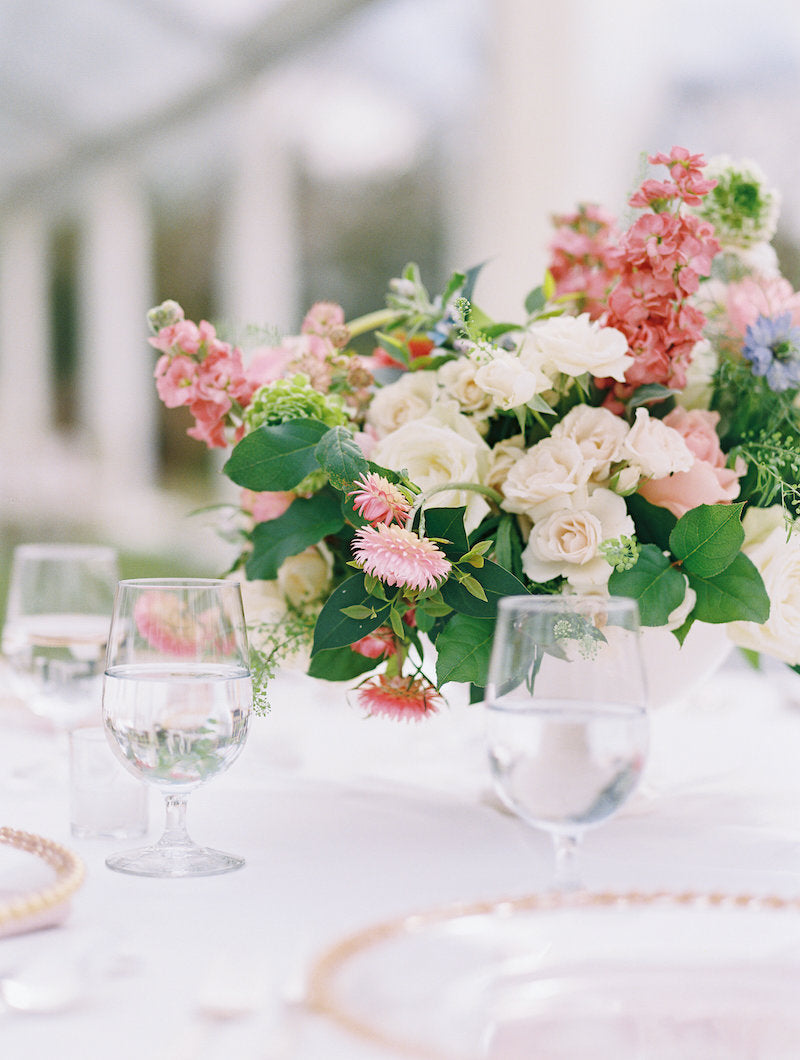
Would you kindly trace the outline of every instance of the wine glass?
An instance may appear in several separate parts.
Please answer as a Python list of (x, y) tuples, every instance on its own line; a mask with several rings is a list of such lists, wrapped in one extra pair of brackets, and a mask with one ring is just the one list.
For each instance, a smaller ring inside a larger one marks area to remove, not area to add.
[(648, 749), (649, 731), (644, 673), (640, 652), (638, 607), (633, 599), (582, 595), (508, 597), (500, 600), (490, 662), (486, 701), (488, 751), (496, 790), (504, 803), (524, 821), (553, 835), (556, 854), (555, 891), (568, 891), (582, 888), (578, 867), (578, 847), (584, 832), (608, 819), (632, 795), (642, 774)]
[(229, 767), (238, 756), (245, 744), (252, 704), (252, 688), (246, 631), (239, 583), (208, 579), (132, 579), (119, 582), (114, 605), (102, 695), (104, 727), (112, 749), (128, 770), (160, 789), (166, 801), (166, 828), (156, 845), (107, 857), (106, 864), (114, 870), (137, 875), (165, 877), (213, 875), (237, 869), (245, 863), (241, 857), (201, 847), (189, 838), (185, 821), (188, 793)]
[(100, 717), (100, 690), (114, 594), (118, 578), (116, 550), (105, 546), (76, 544), (23, 544), (14, 549), (2, 643), (11, 690), (37, 715), (47, 718), (58, 730), (70, 730), (93, 713)]

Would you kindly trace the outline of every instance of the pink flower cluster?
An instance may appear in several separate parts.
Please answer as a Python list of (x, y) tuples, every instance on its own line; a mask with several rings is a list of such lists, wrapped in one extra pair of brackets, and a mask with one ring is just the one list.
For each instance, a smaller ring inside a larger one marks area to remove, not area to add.
[(557, 297), (570, 296), (576, 298), (576, 309), (578, 313), (588, 312), (592, 319), (597, 319), (605, 311), (607, 293), (617, 276), (611, 255), (617, 233), (614, 218), (599, 206), (592, 204), (581, 204), (574, 213), (554, 216), (553, 222), (556, 227), (556, 234), (550, 246), (552, 257), (548, 268), (554, 280)]
[(383, 716), (396, 720), (418, 720), (439, 710), (443, 701), (435, 687), (420, 674), (415, 677), (399, 675), (379, 674), (369, 679), (361, 685), (356, 694), (357, 703), (365, 709), (370, 716)]
[(608, 404), (614, 409), (638, 386), (652, 382), (682, 389), (686, 383), (686, 372), (695, 343), (701, 338), (706, 316), (689, 300), (698, 288), (701, 278), (710, 275), (712, 259), (721, 249), (710, 224), (682, 207), (698, 205), (716, 183), (701, 176), (705, 164), (702, 155), (694, 155), (677, 146), (668, 154), (650, 156), (650, 163), (669, 167), (669, 180), (647, 179), (630, 200), (630, 205), (645, 210), (625, 233), (617, 238), (612, 219), (597, 207), (584, 205), (576, 214), (555, 218), (559, 229), (552, 245), (552, 258), (549, 268), (555, 280), (557, 295), (575, 295), (582, 311), (625, 334), (635, 359), (622, 384), (611, 379), (604, 381), (609, 390)]
[(710, 275), (712, 259), (721, 249), (710, 224), (694, 214), (682, 212), (681, 205), (697, 205), (715, 183), (702, 177), (703, 158), (676, 146), (669, 155), (651, 155), (650, 163), (668, 165), (671, 181), (646, 181), (630, 201), (632, 206), (649, 207), (625, 233), (610, 257), (620, 276), (608, 297), (608, 307), (602, 323), (624, 333), (635, 358), (623, 385), (609, 380), (614, 399), (624, 399), (638, 386), (652, 382), (682, 389), (686, 384), (686, 371), (695, 345), (701, 338), (706, 316), (688, 300), (698, 289), (700, 278)]
[(179, 319), (161, 328), (149, 341), (162, 355), (158, 360), (154, 371), (158, 395), (167, 407), (188, 406), (196, 422), (186, 433), (212, 448), (222, 448), (242, 437), (241, 414), (260, 387), (287, 374), (304, 373), (316, 389), (325, 392), (330, 388), (339, 347), (348, 341), (342, 308), (332, 303), (316, 303), (305, 317), (300, 335), (286, 338), (280, 346), (255, 350), (245, 368), (241, 349), (219, 339), (213, 326), (205, 320), (197, 324), (184, 318), (181, 309)]

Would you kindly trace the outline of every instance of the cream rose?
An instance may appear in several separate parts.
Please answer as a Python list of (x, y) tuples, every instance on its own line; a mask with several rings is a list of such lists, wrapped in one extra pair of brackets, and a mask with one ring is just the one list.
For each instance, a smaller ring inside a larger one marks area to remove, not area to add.
[(694, 456), (678, 431), (665, 425), (661, 420), (651, 417), (647, 409), (637, 408), (635, 420), (622, 446), (621, 456), (630, 464), (636, 467), (643, 477), (659, 479), (676, 472), (688, 471), (694, 463)]
[(523, 435), (517, 435), (494, 444), (489, 455), (489, 465), (485, 484), (498, 492), (502, 493), (508, 475), (511, 469), (523, 456), (525, 452)]
[(379, 389), (372, 398), (367, 415), (367, 423), (379, 438), (388, 434), (402, 426), (427, 414), (437, 399), (438, 391), (435, 372), (424, 371), (406, 372), (398, 380)]
[(535, 323), (529, 328), (519, 354), (524, 363), (534, 366), (552, 378), (557, 373), (575, 377), (588, 373), (596, 377), (610, 377), (622, 382), (629, 367), (633, 364), (634, 358), (628, 351), (627, 339), (621, 332), (613, 328), (602, 327), (585, 313), (576, 317), (570, 316), (554, 317)]
[(548, 437), (536, 444), (510, 468), (503, 487), (504, 500), (501, 507), (510, 512), (525, 514), (536, 520), (559, 508), (571, 507), (576, 494), (585, 495), (593, 466), (584, 460), (579, 447), (573, 440)]
[(277, 582), (279, 590), (292, 605), (297, 607), (320, 600), (330, 587), (332, 568), (332, 558), (325, 545), (315, 545), (294, 556), (287, 557), (278, 570)]
[(727, 629), (732, 640), (739, 646), (775, 657), (791, 665), (800, 664), (800, 526), (796, 522), (788, 535), (782, 506), (774, 506), (767, 509), (748, 508), (744, 516), (745, 541), (743, 549), (760, 572), (770, 599), (770, 614), (766, 623), (740, 622), (729, 623)]
[[(438, 486), (462, 482), (484, 485), (489, 461), (489, 447), (468, 419), (458, 411), (456, 402), (436, 404), (425, 417), (404, 425), (380, 440), (374, 449), (373, 458), (376, 463), (394, 470), (406, 469), (411, 480), (424, 492)], [(482, 495), (471, 490), (457, 489), (436, 493), (431, 501), (432, 506), (447, 507), (466, 506), (465, 525), (468, 531), (475, 529), (490, 507)]]
[(467, 412), (480, 419), (487, 418), (492, 412), (493, 404), (489, 394), (475, 382), (475, 378), (479, 366), (468, 357), (461, 357), (447, 362), (437, 371), (437, 382), (449, 396), (457, 401), (462, 411)]
[(475, 372), (475, 383), (490, 397), (497, 408), (507, 411), (526, 405), (537, 394), (552, 388), (552, 381), (532, 364), (526, 364), (515, 354), (503, 353), (480, 365)]
[(628, 433), (628, 427), (625, 421), (608, 410), (581, 404), (574, 407), (552, 429), (551, 438), (569, 438), (577, 444), (586, 463), (592, 467), (591, 478), (593, 482), (601, 482), (609, 478), (611, 462), (619, 461), (623, 443)]
[(582, 506), (554, 512), (534, 524), (522, 555), (522, 566), (527, 577), (536, 582), (544, 582), (561, 575), (577, 590), (589, 590), (606, 584), (613, 568), (599, 550), (601, 543), (607, 539), (634, 535), (635, 527), (621, 496), (600, 487), (588, 497)]

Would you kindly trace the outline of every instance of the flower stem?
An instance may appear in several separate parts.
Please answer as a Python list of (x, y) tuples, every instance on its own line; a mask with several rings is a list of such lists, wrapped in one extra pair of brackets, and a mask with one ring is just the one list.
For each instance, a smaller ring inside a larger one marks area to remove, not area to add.
[(403, 315), (400, 311), (392, 309), (385, 309), (372, 312), (357, 318), (346, 324), (351, 338), (353, 338), (385, 326), (401, 319)]

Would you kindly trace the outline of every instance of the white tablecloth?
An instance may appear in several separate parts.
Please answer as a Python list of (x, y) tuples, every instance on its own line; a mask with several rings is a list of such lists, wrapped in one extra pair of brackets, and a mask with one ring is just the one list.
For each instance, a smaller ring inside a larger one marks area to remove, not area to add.
[[(95, 1058), (175, 1060), (180, 1057), (278, 1058), (268, 1043), (284, 1012), (277, 999), (296, 990), (313, 956), (338, 939), (375, 922), (454, 901), (498, 898), (546, 888), (552, 871), (551, 843), (499, 810), (489, 789), (480, 708), (456, 703), (439, 717), (415, 726), (359, 717), (339, 688), (289, 673), (273, 683), (271, 715), (253, 719), (250, 740), (235, 766), (190, 798), (189, 827), (195, 840), (245, 855), (246, 868), (226, 876), (185, 880), (140, 879), (112, 873), (103, 865), (106, 854), (138, 842), (72, 839), (69, 829), (66, 767), (61, 740), (10, 703), (0, 704), (0, 823), (53, 838), (80, 854), (88, 872), (67, 920), (59, 927), (0, 940), (0, 976), (38, 964), (82, 959), (88, 982), (75, 1004), (59, 1014), (0, 1013), (0, 1055), (28, 1060)], [(800, 890), (800, 711), (795, 685), (775, 672), (764, 678), (736, 663), (718, 674), (693, 701), (654, 712), (651, 766), (643, 789), (626, 811), (585, 837), (584, 874), (589, 888), (696, 890), (792, 895)], [(289, 1056), (301, 1060), (356, 1060), (379, 1055), (319, 1017), (304, 1014), (293, 1026), (299, 1036)], [(234, 1020), (198, 1019), (216, 982), (226, 984), (228, 995), (260, 998), (259, 1007)], [(52, 775), (35, 786), (13, 776), (22, 766), (47, 761)], [(150, 839), (160, 835), (161, 806), (152, 792)]]

